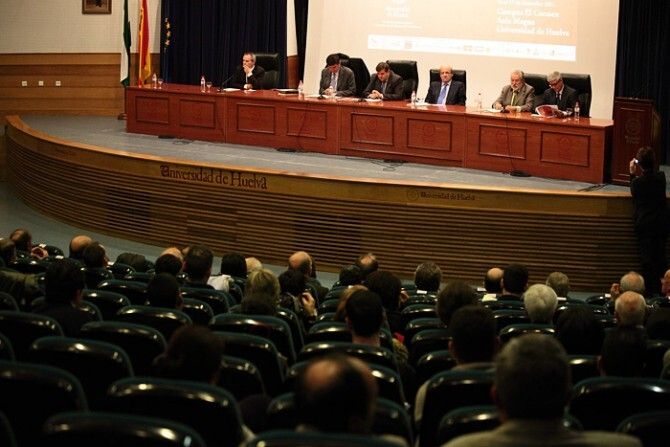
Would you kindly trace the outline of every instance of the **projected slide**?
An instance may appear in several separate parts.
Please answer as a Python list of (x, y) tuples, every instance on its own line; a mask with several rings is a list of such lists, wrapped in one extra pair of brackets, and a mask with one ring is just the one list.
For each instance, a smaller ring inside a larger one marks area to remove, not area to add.
[[(367, 0), (372, 10), (381, 12), (370, 27), (367, 42), (367, 49), (430, 53), (436, 53), (567, 61), (575, 61), (577, 42), (577, 0), (440, 0), (423, 0), (417, 3), (410, 0)], [(426, 11), (435, 11), (443, 20), (426, 20)], [(459, 16), (472, 18), (474, 14), (477, 20), (459, 20)]]

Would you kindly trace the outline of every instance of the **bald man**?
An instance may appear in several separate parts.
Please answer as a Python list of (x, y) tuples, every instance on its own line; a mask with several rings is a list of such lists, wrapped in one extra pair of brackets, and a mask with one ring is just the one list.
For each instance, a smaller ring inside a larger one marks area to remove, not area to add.
[(615, 315), (619, 326), (643, 326), (647, 307), (646, 306), (646, 302), (643, 296), (636, 292), (628, 291), (621, 294), (615, 301)]
[(440, 81), (435, 82), (431, 82), (426, 97), (425, 102), (432, 104), (443, 105), (460, 105), (464, 106), (466, 101), (466, 93), (465, 86), (462, 82), (453, 80), (453, 72), (451, 66), (447, 65), (440, 66)]
[(92, 238), (87, 235), (77, 235), (72, 238), (69, 245), (69, 258), (77, 260), (83, 262), (82, 258), (83, 256), (84, 249), (93, 242)]
[(316, 277), (316, 274), (313, 261), (310, 255), (304, 251), (298, 251), (291, 255), (288, 260), (288, 267), (291, 269), (301, 271), (306, 276), (306, 280), (309, 286), (317, 295), (313, 297), (319, 302), (322, 301), (329, 290), (328, 288), (322, 286)]

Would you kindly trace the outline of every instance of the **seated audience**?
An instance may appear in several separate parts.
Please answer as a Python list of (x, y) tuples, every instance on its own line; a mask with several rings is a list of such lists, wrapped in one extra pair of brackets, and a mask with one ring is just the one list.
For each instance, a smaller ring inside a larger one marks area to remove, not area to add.
[(31, 258), (40, 260), (48, 257), (48, 252), (42, 247), (33, 245), (32, 236), (30, 232), (26, 229), (18, 228), (11, 233), (9, 238), (15, 245), (17, 252), (17, 258)]
[(647, 308), (645, 299), (641, 294), (631, 291), (627, 291), (620, 295), (615, 302), (615, 316), (617, 319), (617, 324), (620, 326), (641, 326), (644, 324)]
[(605, 447), (641, 447), (640, 441), (628, 435), (608, 432), (579, 431), (567, 428), (563, 422), (563, 417), (572, 392), (571, 374), (567, 356), (559, 343), (551, 336), (536, 334), (530, 334), (515, 338), (506, 344), (497, 359), (494, 385), (492, 389), (492, 397), (498, 408), (502, 424), (494, 430), (464, 435), (447, 443), (445, 447), (496, 446), (504, 447), (535, 446), (551, 447), (558, 446)]
[(369, 290), (376, 293), (381, 299), (385, 310), (388, 323), (393, 334), (401, 334), (404, 330), (402, 323), (401, 312), (400, 308), (401, 302), (407, 300), (407, 295), (402, 290), (401, 282), (399, 278), (390, 272), (381, 270), (370, 274), (367, 278), (365, 284)]
[(502, 294), (497, 298), (500, 300), (522, 300), (522, 296), (527, 287), (529, 275), (527, 268), (525, 266), (518, 264), (510, 264), (504, 269), (503, 276), (501, 283), (503, 289)]
[(570, 289), (568, 276), (563, 273), (559, 272), (553, 272), (548, 275), (546, 281), (546, 285), (552, 288), (556, 294), (559, 302), (565, 301), (567, 300)]
[(365, 280), (369, 274), (379, 270), (379, 263), (376, 257), (373, 253), (368, 253), (362, 255), (357, 259), (356, 264), (361, 270), (363, 280)]
[(384, 100), (398, 100), (403, 99), (403, 78), (392, 71), (389, 64), (385, 62), (379, 62), (376, 67), (376, 73), (371, 75), (370, 82), (361, 95), (365, 98)]
[(598, 360), (598, 364), (601, 375), (605, 376), (642, 377), (645, 365), (645, 358), (647, 338), (645, 332), (642, 328), (630, 327), (618, 327), (614, 329), (607, 331), (600, 356)]
[(184, 286), (189, 287), (211, 289), (215, 289), (207, 283), (212, 271), (213, 255), (212, 251), (208, 247), (201, 245), (194, 245), (189, 248), (184, 258), (184, 262), (183, 271), (187, 276)]
[(180, 292), (180, 285), (175, 276), (168, 273), (156, 273), (147, 285), (147, 301), (150, 306), (175, 309), (182, 309), (183, 303)]
[(603, 324), (587, 306), (572, 306), (563, 311), (560, 315), (556, 323), (556, 337), (569, 355), (595, 355), (600, 354), (605, 334), (605, 330)]
[(553, 316), (557, 306), (557, 296), (553, 289), (543, 284), (535, 284), (528, 288), (523, 295), (524, 306), (531, 322), (537, 324), (553, 324)]
[(459, 280), (455, 280), (447, 283), (445, 287), (441, 290), (437, 297), (436, 309), (438, 316), (443, 324), (448, 328), (453, 314), (460, 308), (467, 305), (477, 304), (477, 296), (475, 290), (469, 285), (463, 281)]
[(84, 249), (93, 242), (92, 238), (86, 235), (77, 235), (71, 239), (69, 246), (69, 253), (68, 257), (75, 260), (79, 261), (83, 263), (82, 257)]
[(4, 263), (4, 267), (0, 267), (0, 291), (10, 294), (17, 302), (21, 308), (29, 308), (31, 303), (34, 298), (43, 294), (39, 282), (39, 276), (36, 274), (24, 274), (12, 269), (9, 265), (16, 260), (16, 251), (14, 242), (7, 238), (4, 238), (0, 240), (0, 255), (3, 261), (0, 265)]
[(322, 286), (318, 279), (316, 277), (316, 271), (314, 262), (311, 256), (307, 252), (299, 251), (291, 255), (288, 260), (288, 268), (300, 271), (305, 275), (307, 284), (316, 292), (317, 296), (313, 298), (319, 302), (323, 301), (329, 290), (328, 288)]
[(338, 284), (341, 286), (351, 286), (361, 284), (363, 280), (363, 273), (360, 267), (354, 264), (352, 264), (343, 267), (340, 271), (338, 279)]
[(87, 268), (105, 268), (108, 266), (109, 260), (106, 253), (105, 247), (96, 241), (89, 244), (84, 250), (82, 256), (82, 260), (84, 264)]
[(346, 322), (346, 304), (351, 295), (357, 291), (362, 290), (368, 290), (368, 288), (360, 284), (356, 284), (347, 288), (340, 294), (338, 303), (334, 318), (336, 322), (337, 321)]
[(176, 277), (182, 271), (183, 263), (180, 259), (181, 255), (178, 257), (172, 254), (167, 253), (161, 255), (157, 258), (155, 262), (155, 266), (154, 270), (155, 274), (166, 273), (170, 274)]
[(610, 290), (611, 300), (616, 300), (619, 295), (625, 292), (630, 291), (635, 292), (643, 296), (645, 295), (645, 286), (644, 279), (638, 272), (630, 271), (621, 277), (620, 282), (612, 284)]
[(435, 296), (437, 293), (440, 287), (442, 279), (442, 272), (438, 265), (433, 262), (425, 262), (418, 265), (414, 274), (414, 280), (417, 290), (417, 294), (422, 295), (430, 295)]
[(482, 301), (489, 301), (497, 299), (498, 295), (502, 293), (502, 280), (504, 272), (503, 270), (497, 267), (493, 267), (488, 270), (485, 276), (484, 283), (484, 288), (486, 292), (482, 297)]
[(247, 257), (246, 259), (245, 257), (246, 269), (247, 273), (249, 273), (255, 270), (259, 270), (263, 268), (263, 264), (260, 261), (260, 260), (254, 257)]
[(304, 327), (308, 327), (315, 322), (317, 316), (316, 303), (311, 294), (305, 290), (306, 282), (305, 276), (301, 271), (290, 269), (281, 274), (278, 278), (281, 290), (280, 301), (281, 306), (291, 310), (301, 317)]
[(129, 252), (125, 252), (117, 256), (115, 263), (125, 264), (130, 266), (137, 272), (146, 272), (154, 267), (152, 263), (147, 260), (144, 255)]

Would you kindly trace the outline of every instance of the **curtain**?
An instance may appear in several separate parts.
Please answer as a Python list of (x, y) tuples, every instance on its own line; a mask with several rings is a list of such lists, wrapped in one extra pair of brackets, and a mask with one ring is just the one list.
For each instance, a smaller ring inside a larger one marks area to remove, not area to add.
[(294, 0), (295, 8), (295, 19), (297, 39), (297, 46), (299, 62), (298, 71), (298, 79), (304, 79), (304, 72), (306, 48), (307, 25), (309, 0)]

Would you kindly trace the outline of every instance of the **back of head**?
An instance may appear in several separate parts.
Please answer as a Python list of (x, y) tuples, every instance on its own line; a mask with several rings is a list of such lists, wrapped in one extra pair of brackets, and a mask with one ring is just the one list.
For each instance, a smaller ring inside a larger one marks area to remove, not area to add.
[(493, 293), (497, 294), (502, 292), (502, 288), (501, 281), (503, 277), (503, 270), (499, 268), (495, 267), (488, 270), (485, 276), (484, 283), (485, 290), (489, 293)]
[(442, 272), (438, 265), (433, 262), (425, 262), (418, 265), (415, 271), (414, 278), (414, 282), (417, 288), (417, 289), (432, 292), (438, 292), (442, 279)]
[(507, 419), (556, 419), (562, 417), (571, 392), (571, 375), (567, 356), (561, 345), (552, 336), (541, 334), (529, 334), (517, 337), (508, 342), (498, 356), (496, 364), (495, 391), (502, 416)]
[(345, 306), (346, 312), (346, 317), (354, 334), (363, 337), (370, 337), (379, 334), (384, 318), (384, 309), (382, 305), (380, 297), (375, 293), (367, 290), (358, 290), (352, 294), (346, 302)]
[(239, 278), (247, 278), (247, 264), (246, 260), (243, 255), (234, 252), (230, 252), (223, 255), (221, 259), (220, 273), (223, 274)]
[(278, 304), (276, 299), (264, 292), (258, 291), (259, 292), (246, 293), (240, 304), (240, 312), (249, 315), (264, 315), (275, 316), (277, 312)]
[(106, 267), (108, 261), (107, 258), (105, 249), (99, 242), (93, 242), (84, 249), (82, 256), (82, 259), (86, 267), (93, 268), (99, 268)]
[(552, 288), (555, 292), (558, 297), (567, 297), (570, 289), (568, 276), (560, 272), (553, 272), (549, 274), (546, 281), (546, 285)]
[(184, 259), (184, 265), (183, 270), (188, 276), (190, 281), (206, 282), (211, 272), (213, 260), (213, 253), (208, 247), (201, 245), (195, 245), (190, 247)]
[(10, 234), (10, 238), (14, 243), (17, 250), (20, 251), (29, 252), (32, 247), (32, 237), (30, 232), (25, 229), (20, 228), (15, 230)]
[(504, 290), (511, 294), (520, 295), (525, 291), (528, 281), (529, 275), (528, 270), (525, 266), (518, 264), (511, 264), (504, 269), (503, 278), (503, 286)]
[(292, 254), (289, 258), (288, 263), (288, 267), (292, 269), (298, 270), (302, 272), (307, 276), (311, 276), (312, 270), (312, 260), (310, 256), (307, 252), (303, 251), (299, 251)]
[(154, 361), (154, 371), (157, 376), (174, 379), (199, 381), (213, 384), (217, 382), (223, 351), (223, 341), (207, 327), (195, 325), (186, 325), (175, 331), (170, 340), (165, 353), (157, 357)]
[(632, 271), (624, 275), (623, 275), (620, 281), (620, 292), (622, 293), (630, 291), (635, 292), (639, 294), (644, 296), (645, 292), (645, 287), (644, 278), (637, 272)]
[(179, 288), (180, 286), (175, 276), (168, 273), (157, 273), (149, 282), (147, 286), (147, 296), (149, 304), (154, 307), (173, 308), (177, 308), (181, 307), (181, 300)]
[(362, 255), (357, 259), (356, 264), (361, 270), (363, 279), (367, 278), (371, 274), (379, 269), (379, 263), (376, 257), (373, 253), (369, 253)]
[(349, 286), (359, 284), (363, 281), (363, 274), (360, 268), (356, 265), (352, 265), (345, 266), (340, 270), (339, 277), (339, 281), (340, 285), (345, 286)]
[(45, 275), (45, 300), (50, 303), (69, 303), (74, 301), (77, 297), (79, 292), (85, 288), (85, 276), (79, 264), (75, 261), (67, 258), (53, 261), (47, 268)]
[(250, 295), (258, 293), (262, 293), (272, 298), (277, 301), (281, 291), (279, 281), (273, 272), (267, 269), (262, 269), (253, 272), (248, 275), (245, 285), (245, 295)]
[(335, 314), (335, 320), (343, 322), (346, 320), (346, 303), (351, 296), (357, 291), (362, 290), (368, 290), (367, 287), (360, 284), (355, 285), (348, 287), (340, 293), (339, 299), (337, 307)]
[(572, 306), (563, 311), (556, 322), (556, 335), (568, 354), (575, 355), (596, 355), (600, 353), (605, 334), (604, 326), (587, 306)]
[(386, 271), (376, 271), (367, 276), (365, 283), (366, 287), (371, 291), (376, 293), (381, 298), (384, 308), (388, 311), (393, 311), (398, 309), (402, 285), (400, 279), (390, 272)]
[(77, 235), (71, 239), (69, 246), (69, 258), (80, 260), (82, 259), (84, 249), (87, 248), (85, 247), (94, 241), (88, 236), (84, 235)]
[(451, 318), (449, 327), (452, 340), (452, 344), (458, 363), (489, 362), (493, 361), (494, 356), (497, 344), (497, 332), (496, 325), (492, 310), (486, 307), (478, 305), (467, 305), (456, 310)]
[(647, 339), (646, 334), (642, 328), (630, 327), (617, 327), (617, 328), (607, 331), (601, 353), (600, 362), (601, 374), (609, 376), (637, 377), (642, 376), (645, 364), (646, 343)]
[(655, 156), (653, 148), (646, 146), (642, 147), (637, 151), (636, 158), (640, 167), (645, 171), (650, 171), (654, 170), (655, 166)]
[(340, 63), (340, 59), (338, 54), (334, 53), (327, 56), (326, 61), (326, 66), (330, 66), (335, 65)]
[(643, 296), (635, 292), (629, 291), (621, 294), (615, 301), (615, 315), (620, 326), (635, 326), (642, 325), (644, 322), (646, 311), (646, 302)]
[(465, 282), (460, 280), (455, 280), (448, 283), (440, 292), (437, 297), (437, 303), (436, 308), (439, 318), (445, 325), (449, 326), (453, 313), (458, 309), (463, 306), (477, 303), (477, 296), (475, 290)]
[(287, 293), (295, 297), (299, 296), (305, 291), (306, 281), (306, 277), (301, 271), (290, 269), (288, 269), (279, 276), (278, 279), (282, 293)]
[(534, 284), (526, 290), (523, 296), (524, 306), (532, 323), (543, 324), (549, 324), (553, 321), (553, 316), (557, 306), (557, 296), (553, 289), (543, 284)]
[(259, 270), (263, 268), (263, 266), (260, 260), (254, 257), (246, 257), (245, 260), (246, 266), (246, 270), (247, 274), (255, 270)]
[(320, 431), (362, 434), (368, 434), (372, 427), (373, 411), (377, 395), (377, 385), (368, 367), (360, 360), (340, 355), (333, 355), (320, 358), (311, 362), (296, 379), (295, 398), (296, 409), (299, 423)]
[(148, 264), (145, 256), (140, 254), (136, 253), (125, 252), (117, 256), (116, 261), (114, 262), (125, 264), (133, 267), (135, 271), (140, 272), (146, 272), (148, 268)]
[(182, 261), (174, 255), (170, 254), (163, 254), (156, 259), (155, 264), (155, 273), (158, 274), (163, 273), (167, 273), (176, 276), (179, 274), (182, 268)]
[(8, 238), (0, 239), (0, 257), (3, 261), (5, 266), (7, 266), (16, 260), (16, 248), (14, 242)]

